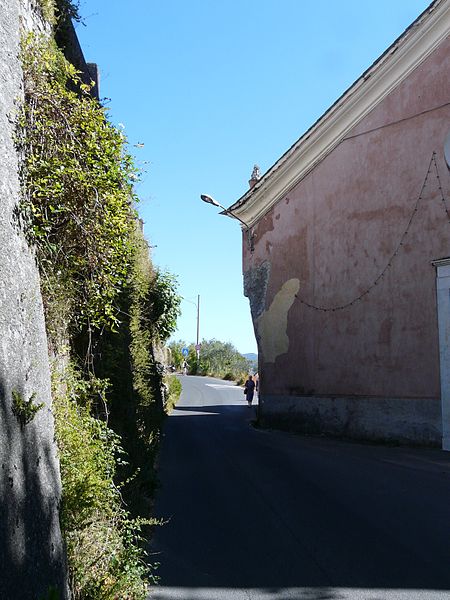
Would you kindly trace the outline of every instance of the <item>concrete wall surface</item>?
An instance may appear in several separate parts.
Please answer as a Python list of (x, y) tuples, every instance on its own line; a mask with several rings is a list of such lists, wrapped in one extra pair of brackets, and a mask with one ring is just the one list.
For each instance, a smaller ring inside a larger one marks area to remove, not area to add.
[(267, 395), (260, 401), (261, 415), (261, 424), (309, 434), (323, 434), (333, 436), (382, 442), (395, 440), (400, 443), (410, 443), (429, 446), (440, 446), (442, 434), (441, 423), (441, 409), (439, 401), (435, 399), (399, 398), (306, 397), (276, 396)]
[[(405, 422), (405, 430), (379, 419), (373, 402), (364, 405), (367, 420), (373, 416), (375, 433), (382, 421), (386, 436), (434, 440), (440, 427), (428, 409), (428, 400), (437, 406), (440, 397), (439, 350), (436, 299), (436, 273), (432, 261), (450, 256), (450, 175), (444, 159), (444, 142), (450, 128), (450, 38), (447, 38), (343, 138), (340, 143), (258, 221), (254, 228), (255, 249), (252, 253), (244, 246), (244, 287), (251, 304), (260, 358), (261, 393), (267, 418), (272, 414), (272, 402), (284, 407), (295, 420), (299, 406), (288, 398), (316, 398), (318, 408), (324, 398), (344, 397), (359, 398), (375, 397), (398, 403), (399, 424), (407, 406), (423, 426), (423, 434)], [(323, 410), (323, 426), (328, 427), (331, 407)], [(362, 426), (354, 435), (363, 435), (371, 429)], [(347, 406), (351, 415), (356, 399)]]
[[(17, 0), (0, 0), (0, 278), (0, 591), (0, 599), (5, 600), (36, 600), (45, 599), (51, 586), (59, 590), (61, 600), (67, 597), (65, 554), (59, 524), (59, 508), (61, 487), (51, 403), (50, 375), (46, 334), (38, 271), (32, 253), (27, 245), (15, 214), (19, 198), (18, 159), (14, 145), (14, 116), (22, 95), (22, 76), (19, 57), (20, 24), (32, 24), (36, 17), (29, 3), (22, 4)], [(12, 411), (13, 391), (27, 401), (35, 393), (35, 402), (45, 404), (30, 423), (21, 426)]]

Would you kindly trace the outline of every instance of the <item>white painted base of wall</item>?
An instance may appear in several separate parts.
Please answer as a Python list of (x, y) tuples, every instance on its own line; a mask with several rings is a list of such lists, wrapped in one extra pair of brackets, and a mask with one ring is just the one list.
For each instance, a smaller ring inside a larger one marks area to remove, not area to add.
[(273, 396), (261, 396), (259, 400), (259, 418), (263, 426), (272, 426), (302, 432), (376, 441), (398, 442), (440, 447), (442, 440), (442, 428), (441, 405), (439, 399), (393, 398), (351, 397)]

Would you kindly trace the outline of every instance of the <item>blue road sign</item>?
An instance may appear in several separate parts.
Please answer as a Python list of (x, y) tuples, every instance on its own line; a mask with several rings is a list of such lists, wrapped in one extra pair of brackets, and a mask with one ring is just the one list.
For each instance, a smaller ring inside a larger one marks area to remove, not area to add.
[(183, 346), (182, 353), (184, 357), (187, 357), (188, 356), (189, 352), (188, 348), (184, 347)]

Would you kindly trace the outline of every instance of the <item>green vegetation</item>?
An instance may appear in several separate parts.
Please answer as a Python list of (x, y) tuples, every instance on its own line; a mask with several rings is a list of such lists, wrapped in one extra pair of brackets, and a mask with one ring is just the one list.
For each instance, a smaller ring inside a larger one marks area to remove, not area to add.
[(180, 396), (182, 390), (182, 386), (178, 378), (171, 374), (168, 378), (168, 396), (166, 408), (168, 412), (175, 406)]
[[(125, 150), (126, 138), (108, 122), (106, 112), (90, 94), (90, 90), (51, 39), (30, 35), (24, 40), (22, 54), (25, 102), (18, 119), (17, 147), (23, 159), (21, 167), (22, 199), (18, 219), (34, 249), (40, 272), (49, 343), (53, 356), (53, 395), (56, 435), (59, 448), (63, 489), (61, 523), (67, 546), (71, 590), (74, 600), (144, 600), (148, 582), (154, 581), (154, 572), (145, 555), (143, 540), (153, 520), (136, 515), (147, 515), (155, 485), (154, 461), (166, 404), (179, 395), (179, 382), (163, 374), (160, 348), (175, 327), (180, 301), (173, 276), (154, 269), (133, 206), (133, 183), (138, 177), (131, 158)], [(27, 418), (38, 409), (32, 399), (19, 405), (19, 396), (14, 401)], [(54, 4), (43, 0), (42, 7)]]
[(55, 587), (51, 586), (48, 591), (45, 597), (42, 597), (38, 600), (60, 600), (60, 596), (58, 591)]
[(103, 358), (97, 369), (99, 376), (108, 378), (111, 383), (110, 399), (111, 407), (110, 424), (123, 438), (124, 447), (128, 456), (128, 464), (121, 467), (122, 476), (131, 481), (122, 494), (135, 513), (148, 512), (157, 482), (153, 466), (159, 443), (161, 422), (168, 404), (166, 389), (172, 390), (172, 403), (176, 383), (171, 383), (174, 377), (164, 374), (156, 350), (175, 327), (179, 309), (180, 299), (175, 291), (176, 282), (173, 277), (155, 270), (150, 260), (147, 245), (136, 227), (133, 233), (133, 252), (128, 281), (118, 300), (118, 311), (123, 321), (118, 332), (104, 332), (99, 341), (98, 350)]
[[(19, 142), (24, 158), (22, 166), (23, 200), (21, 207), (29, 238), (35, 246), (46, 298), (51, 299), (50, 289), (58, 291), (58, 298), (68, 309), (72, 325), (76, 330), (87, 324), (95, 328), (116, 328), (119, 322), (115, 301), (126, 281), (132, 252), (131, 235), (135, 225), (131, 202), (133, 198), (132, 183), (136, 176), (131, 157), (124, 150), (124, 136), (105, 119), (105, 112), (89, 94), (89, 86), (82, 84), (74, 67), (66, 60), (53, 41), (29, 35), (23, 43), (23, 63), (26, 101), (20, 122), (21, 128)], [(77, 91), (69, 90), (68, 81)]]
[(63, 487), (61, 522), (65, 535), (70, 568), (70, 586), (74, 599), (95, 598), (145, 598), (148, 567), (145, 562), (145, 553), (138, 544), (142, 539), (141, 531), (143, 524), (151, 524), (151, 520), (131, 519), (122, 502), (121, 491), (115, 480), (117, 465), (125, 458), (120, 438), (105, 422), (92, 416), (92, 405), (100, 399), (105, 403), (107, 387), (104, 380), (99, 380), (93, 377), (88, 381), (74, 366), (70, 366), (58, 377), (55, 369), (53, 398), (55, 415), (56, 433), (60, 456), (60, 464)]
[(192, 374), (207, 375), (229, 380), (233, 380), (239, 383), (243, 383), (251, 367), (251, 363), (237, 351), (235, 347), (230, 343), (225, 343), (214, 339), (209, 341), (203, 340), (201, 344), (200, 359), (198, 363), (194, 344), (188, 345), (182, 341), (172, 342), (169, 346), (172, 362), (177, 368), (181, 368), (184, 359), (181, 353), (182, 347), (187, 347), (189, 350), (187, 361), (189, 365), (189, 372)]
[(22, 427), (31, 422), (36, 414), (44, 405), (43, 403), (35, 404), (34, 401), (37, 393), (33, 393), (27, 401), (21, 393), (16, 390), (12, 390), (12, 396), (13, 400), (12, 405), (12, 410)]
[(71, 0), (39, 0), (39, 4), (41, 9), (43, 18), (52, 25), (55, 25), (62, 18), (69, 18), (78, 21), (82, 20), (79, 13), (79, 2), (75, 2)]

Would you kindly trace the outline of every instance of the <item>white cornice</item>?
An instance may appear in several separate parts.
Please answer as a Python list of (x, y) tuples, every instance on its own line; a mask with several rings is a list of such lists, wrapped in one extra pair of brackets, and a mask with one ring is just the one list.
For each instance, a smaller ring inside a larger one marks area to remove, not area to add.
[(423, 61), (428, 57), (450, 33), (450, 0), (436, 0), (405, 32), (337, 101), (267, 172), (254, 187), (229, 208), (252, 227), (271, 207), (285, 195), (302, 179), (380, 102)]

